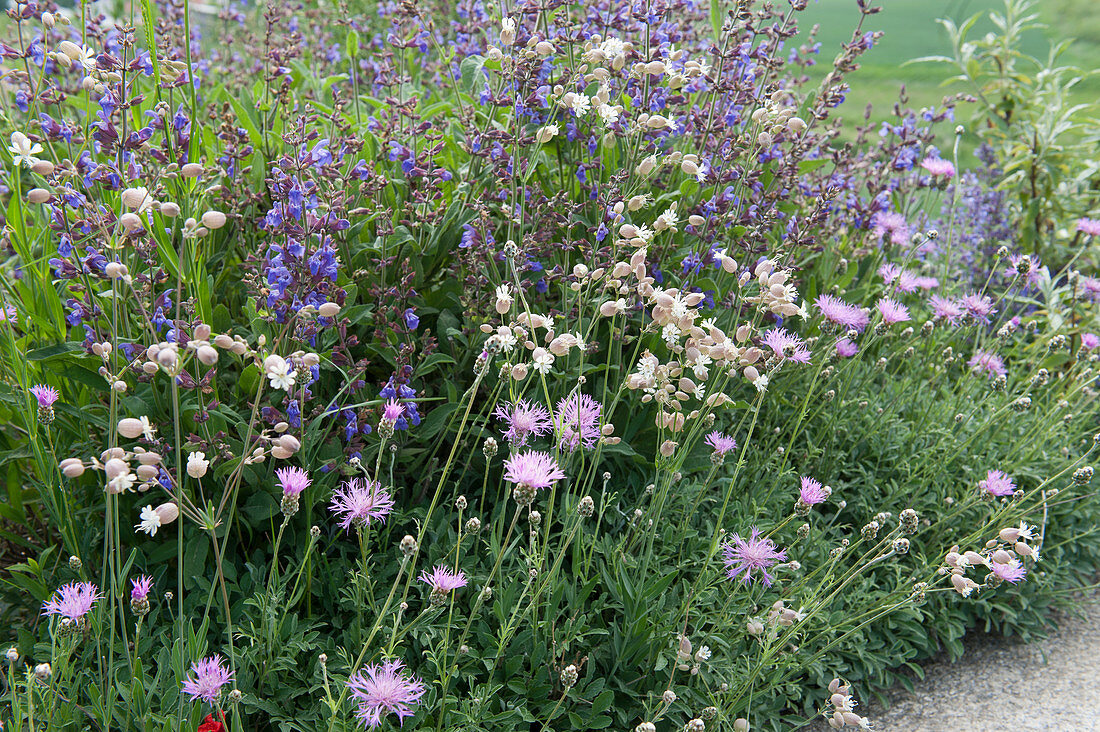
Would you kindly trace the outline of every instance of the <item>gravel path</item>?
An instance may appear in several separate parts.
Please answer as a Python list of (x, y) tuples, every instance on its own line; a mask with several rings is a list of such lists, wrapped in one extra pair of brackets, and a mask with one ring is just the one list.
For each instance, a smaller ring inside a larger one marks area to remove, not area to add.
[(1058, 615), (1059, 629), (1043, 641), (1025, 645), (1017, 640), (978, 635), (965, 641), (966, 653), (956, 664), (940, 659), (927, 665), (925, 679), (917, 683), (914, 692), (898, 691), (888, 712), (872, 707), (865, 710), (879, 732), (1019, 732), (1042, 731), (1078, 732), (1100, 731), (1100, 600), (1094, 599), (1082, 607), (1080, 615)]

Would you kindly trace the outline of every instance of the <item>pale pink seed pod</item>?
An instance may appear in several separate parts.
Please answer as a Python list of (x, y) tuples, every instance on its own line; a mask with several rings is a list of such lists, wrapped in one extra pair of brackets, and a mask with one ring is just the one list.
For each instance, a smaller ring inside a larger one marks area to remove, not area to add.
[(992, 556), (992, 562), (999, 564), (1007, 564), (1013, 561), (1013, 556), (1007, 551), (1003, 549), (998, 549)]
[(215, 337), (213, 342), (215, 346), (225, 349), (231, 349), (235, 343), (230, 336), (224, 334), (220, 334)]
[(745, 368), (743, 372), (745, 378), (751, 382), (755, 382), (760, 376), (758, 371), (755, 367), (750, 365)]
[(285, 434), (278, 437), (277, 444), (282, 448), (293, 454), (299, 451), (301, 447), (299, 440), (292, 435)]
[(1008, 543), (1014, 543), (1018, 540), (1020, 533), (1019, 529), (1014, 527), (1010, 527), (1001, 530), (998, 535), (1001, 541)]
[(838, 693), (833, 693), (830, 698), (830, 701), (834, 707), (839, 708), (845, 707), (847, 704), (847, 697)]
[(196, 178), (202, 174), (203, 170), (202, 166), (197, 163), (189, 163), (182, 166), (181, 173), (186, 177)]
[(129, 465), (124, 460), (117, 458), (112, 458), (107, 460), (104, 466), (104, 471), (107, 478), (112, 480), (129, 471)]
[(131, 212), (126, 212), (119, 217), (119, 221), (123, 228), (128, 232), (134, 231), (140, 227), (142, 223), (140, 216)]
[(207, 324), (201, 323), (194, 328), (194, 339), (199, 340), (209, 340), (211, 335), (211, 327)]
[(612, 317), (619, 312), (618, 302), (614, 301), (606, 301), (599, 308), (600, 315), (604, 317)]
[(33, 172), (43, 176), (49, 176), (53, 174), (56, 168), (55, 164), (47, 160), (38, 160), (32, 167)]
[(219, 211), (211, 211), (204, 212), (201, 218), (202, 225), (209, 229), (214, 230), (222, 228), (226, 223), (227, 219), (225, 214)]
[(49, 201), (52, 195), (49, 190), (42, 188), (34, 188), (27, 192), (27, 200), (33, 204), (41, 204)]
[(129, 438), (136, 438), (141, 436), (144, 431), (143, 425), (140, 420), (133, 418), (124, 418), (118, 421), (117, 429), (118, 433), (123, 436)]
[[(272, 446), (271, 455), (277, 459), (288, 459), (293, 456), (293, 453), (278, 445)], [(255, 459), (256, 462), (263, 462), (263, 456)]]
[(138, 209), (145, 202), (150, 199), (150, 195), (147, 189), (143, 188), (127, 188), (119, 195), (124, 206), (133, 209)]
[(1032, 548), (1024, 542), (1019, 541), (1014, 544), (1014, 549), (1017, 554), (1023, 557), (1032, 557), (1034, 553)]
[(77, 458), (68, 458), (61, 461), (59, 466), (63, 474), (69, 478), (76, 478), (81, 476), (85, 471), (85, 467), (82, 461)]
[(179, 509), (175, 503), (168, 502), (157, 506), (154, 510), (160, 519), (162, 526), (171, 523), (177, 519), (179, 515)]
[(841, 685), (840, 678), (835, 678), (828, 684), (828, 690), (832, 693), (837, 693)]
[(660, 452), (662, 456), (669, 457), (673, 454), (678, 446), (678, 443), (667, 439), (660, 447)]
[(845, 723), (855, 727), (859, 727), (862, 721), (860, 716), (852, 712), (843, 712), (842, 715)]
[(331, 318), (338, 314), (341, 308), (339, 304), (330, 302), (327, 302), (318, 307), (318, 312), (321, 317)]
[(179, 205), (173, 202), (164, 202), (160, 204), (159, 209), (160, 213), (165, 216), (170, 218), (174, 218), (179, 216), (181, 212)]
[(159, 467), (152, 465), (139, 465), (136, 471), (139, 480), (143, 481), (150, 481), (155, 479), (159, 473)]
[(957, 552), (949, 552), (945, 558), (945, 563), (949, 566), (953, 567), (957, 567), (957, 563), (960, 556)]
[(159, 351), (156, 358), (157, 362), (162, 366), (166, 368), (171, 368), (177, 363), (177, 355), (174, 349), (165, 348)]
[(516, 381), (522, 381), (528, 376), (528, 365), (521, 363), (515, 365), (511, 370), (511, 377)]
[(212, 366), (218, 362), (219, 355), (216, 349), (208, 345), (204, 345), (197, 348), (196, 355), (200, 362), (207, 366)]
[(981, 555), (971, 550), (964, 552), (964, 556), (972, 566), (983, 565), (986, 563), (986, 559)]
[(159, 453), (146, 451), (138, 453), (137, 458), (141, 464), (152, 465), (159, 465), (162, 461), (162, 457)]
[(59, 43), (58, 49), (61, 53), (70, 58), (70, 60), (75, 61), (83, 57), (83, 52), (81, 48), (71, 41), (66, 40)]

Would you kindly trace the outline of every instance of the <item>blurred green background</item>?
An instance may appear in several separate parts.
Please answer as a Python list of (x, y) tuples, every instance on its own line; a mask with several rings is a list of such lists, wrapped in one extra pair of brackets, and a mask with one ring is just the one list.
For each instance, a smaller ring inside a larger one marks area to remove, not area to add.
[[(869, 102), (874, 105), (873, 119), (884, 119), (897, 99), (899, 88), (904, 83), (912, 107), (938, 106), (945, 95), (971, 91), (961, 84), (945, 86), (941, 82), (952, 73), (952, 68), (944, 64), (927, 63), (903, 65), (911, 59), (931, 55), (951, 55), (947, 32), (936, 22), (936, 18), (951, 18), (958, 24), (973, 14), (1004, 10), (1003, 0), (878, 0), (874, 5), (882, 8), (882, 12), (868, 17), (863, 26), (865, 31), (884, 31), (878, 46), (861, 57), (861, 68), (847, 78), (852, 90), (840, 114), (854, 122)], [(1059, 65), (1077, 66), (1084, 72), (1100, 68), (1100, 0), (1043, 0), (1034, 8), (1047, 29), (1028, 31), (1021, 50), (1040, 59), (1047, 57), (1051, 43), (1071, 38), (1076, 39), (1069, 51), (1061, 57)], [(807, 9), (798, 15), (801, 32), (805, 32), (814, 24), (820, 25), (817, 37), (822, 45), (818, 66), (811, 72), (817, 79), (827, 73), (842, 43), (849, 41), (860, 18), (856, 0), (810, 0)], [(1100, 75), (1095, 75), (1078, 86), (1074, 97), (1093, 102), (1100, 94)], [(995, 27), (984, 17), (969, 35), (978, 39)], [(958, 119), (965, 120), (970, 113), (961, 109)]]

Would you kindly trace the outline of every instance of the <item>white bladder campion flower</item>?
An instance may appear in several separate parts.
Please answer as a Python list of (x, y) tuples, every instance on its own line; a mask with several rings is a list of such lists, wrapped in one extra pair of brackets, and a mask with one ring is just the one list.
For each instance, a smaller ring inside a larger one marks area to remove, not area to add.
[(202, 452), (194, 452), (189, 455), (187, 460), (186, 471), (189, 476), (196, 479), (202, 478), (207, 473), (209, 465), (209, 461), (205, 459), (205, 454)]
[(269, 381), (272, 388), (289, 392), (293, 388), (296, 378), (296, 374), (282, 357), (273, 354), (265, 359), (264, 363), (265, 373)]
[(144, 532), (151, 536), (155, 536), (162, 524), (161, 518), (151, 505), (146, 505), (141, 510), (139, 523), (135, 525), (135, 530)]
[(11, 134), (11, 143), (7, 150), (12, 154), (13, 162), (17, 166), (21, 164), (29, 168), (33, 167), (40, 160), (35, 155), (42, 152), (43, 148), (40, 144), (32, 142), (25, 134), (19, 131), (16, 131)]

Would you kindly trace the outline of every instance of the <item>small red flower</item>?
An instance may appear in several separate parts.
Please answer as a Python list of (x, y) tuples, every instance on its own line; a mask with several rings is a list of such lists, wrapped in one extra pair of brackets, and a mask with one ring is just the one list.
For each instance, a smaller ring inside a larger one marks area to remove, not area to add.
[(198, 728), (196, 732), (226, 732), (226, 726), (220, 721), (215, 720), (212, 714), (208, 714)]

